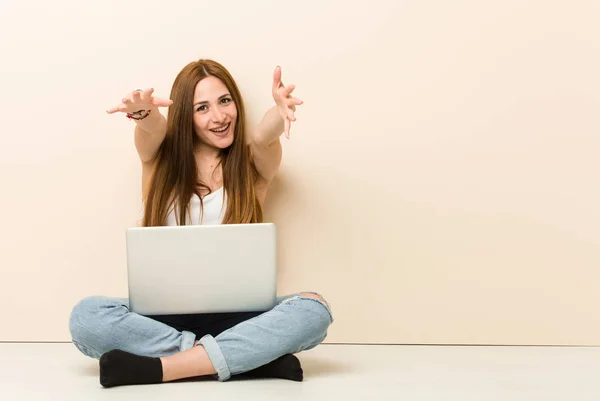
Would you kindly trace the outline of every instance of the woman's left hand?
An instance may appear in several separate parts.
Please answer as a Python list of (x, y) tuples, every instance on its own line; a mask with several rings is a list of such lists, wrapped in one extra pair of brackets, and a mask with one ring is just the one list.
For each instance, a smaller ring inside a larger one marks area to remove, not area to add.
[(294, 114), (297, 105), (304, 104), (300, 99), (292, 97), (291, 94), (295, 88), (295, 85), (284, 86), (281, 80), (281, 67), (278, 66), (275, 70), (273, 78), (273, 84), (272, 93), (280, 115), (284, 121), (284, 130), (286, 138), (289, 138), (290, 132), (291, 122), (296, 121)]

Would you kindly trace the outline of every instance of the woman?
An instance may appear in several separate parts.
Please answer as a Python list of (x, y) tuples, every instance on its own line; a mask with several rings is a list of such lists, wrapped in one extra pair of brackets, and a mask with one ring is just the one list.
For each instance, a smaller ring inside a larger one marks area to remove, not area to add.
[[(153, 97), (153, 89), (134, 91), (107, 113), (124, 113), (135, 122), (135, 145), (142, 163), (142, 185), (144, 204), (143, 226), (197, 224), (233, 224), (262, 222), (262, 208), (271, 182), (279, 168), (282, 152), (280, 137), (283, 132), (288, 136), (295, 109), (302, 101), (291, 96), (295, 85), (283, 86), (280, 67), (275, 70), (272, 91), (275, 105), (267, 111), (255, 132), (249, 135), (245, 132), (244, 104), (236, 83), (224, 67), (211, 59), (189, 63), (176, 77), (169, 100)], [(299, 360), (292, 354), (315, 347), (323, 341), (333, 320), (327, 302), (317, 293), (301, 293), (279, 298), (276, 307), (265, 313), (240, 313), (146, 317), (130, 312), (127, 299), (88, 297), (77, 303), (71, 314), (70, 329), (74, 345), (87, 356), (100, 359), (100, 383), (106, 387), (122, 385), (167, 382), (185, 378), (212, 375), (223, 381), (240, 374), (252, 377), (275, 377), (301, 381), (303, 374)], [(167, 120), (157, 109), (170, 106)]]

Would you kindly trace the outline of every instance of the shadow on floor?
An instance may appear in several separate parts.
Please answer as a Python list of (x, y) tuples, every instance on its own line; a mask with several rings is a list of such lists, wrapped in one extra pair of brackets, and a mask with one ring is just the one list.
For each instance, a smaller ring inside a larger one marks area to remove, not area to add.
[(307, 355), (305, 356), (301, 353), (297, 355), (301, 362), (305, 379), (310, 378), (324, 376), (331, 376), (339, 374), (347, 374), (356, 371), (353, 367), (338, 361), (321, 357)]

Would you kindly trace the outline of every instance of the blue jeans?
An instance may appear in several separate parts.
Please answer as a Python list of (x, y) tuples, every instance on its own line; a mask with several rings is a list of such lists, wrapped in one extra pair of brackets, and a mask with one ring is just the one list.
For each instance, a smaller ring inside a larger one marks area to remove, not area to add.
[[(276, 307), (266, 312), (258, 313), (246, 320), (240, 322), (214, 336), (210, 334), (203, 334), (197, 343), (204, 347), (216, 371), (220, 381), (228, 380), (231, 376), (249, 371), (266, 364), (286, 354), (291, 354), (314, 348), (326, 338), (328, 326), (334, 321), (328, 304), (300, 293), (278, 298)], [(196, 334), (191, 331), (178, 329), (157, 319), (130, 312), (128, 299), (93, 296), (83, 299), (73, 309), (70, 319), (70, 331), (74, 345), (87, 356), (98, 359), (104, 353), (114, 349), (118, 349), (138, 355), (156, 357), (163, 357), (192, 348), (196, 342)], [(200, 328), (195, 333), (203, 333)]]

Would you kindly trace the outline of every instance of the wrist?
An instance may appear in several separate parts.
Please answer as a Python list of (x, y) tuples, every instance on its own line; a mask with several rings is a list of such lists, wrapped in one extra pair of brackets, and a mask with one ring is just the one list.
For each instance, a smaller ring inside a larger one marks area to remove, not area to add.
[(152, 134), (161, 134), (166, 132), (166, 126), (167, 124), (166, 119), (158, 109), (154, 107), (150, 108), (151, 112), (146, 118), (140, 120), (130, 119), (135, 122), (137, 127), (146, 132)]
[(136, 111), (125, 114), (127, 118), (130, 119), (138, 121), (144, 120), (146, 118), (152, 113), (152, 109), (140, 109)]

